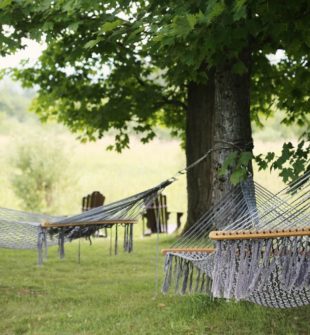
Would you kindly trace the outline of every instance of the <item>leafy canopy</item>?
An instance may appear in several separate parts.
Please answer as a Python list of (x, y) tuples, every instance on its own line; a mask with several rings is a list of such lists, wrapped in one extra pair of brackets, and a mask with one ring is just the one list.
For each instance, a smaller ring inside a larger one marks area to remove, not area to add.
[[(24, 65), (22, 69), (12, 70), (13, 75), (28, 87), (38, 85), (39, 91), (32, 108), (44, 120), (52, 118), (67, 125), (73, 132), (79, 132), (81, 140), (93, 140), (101, 137), (110, 128), (117, 129), (114, 148), (119, 151), (129, 146), (129, 127), (133, 124), (133, 130), (140, 135), (144, 143), (155, 137), (154, 125), (163, 124), (171, 129), (172, 133), (178, 136), (184, 136), (185, 116), (187, 109), (187, 87), (190, 82), (204, 82), (208, 80), (208, 71), (228, 61), (233, 63), (233, 71), (238, 74), (251, 71), (251, 117), (258, 124), (262, 124), (260, 115), (267, 114), (275, 107), (286, 112), (283, 124), (309, 125), (309, 89), (310, 85), (309, 64), (310, 30), (308, 20), (310, 9), (309, 1), (304, 0), (290, 1), (231, 0), (141, 1), (95, 1), (91, 0), (25, 1), (4, 0), (0, 5), (0, 19), (3, 24), (0, 37), (1, 55), (10, 54), (23, 47), (25, 38), (43, 41), (48, 45), (35, 66)], [(284, 154), (285, 161), (296, 158), (296, 169), (289, 173), (283, 172), (286, 178), (306, 167), (307, 159), (304, 152), (309, 152), (309, 130), (304, 136), (307, 141), (299, 143), (296, 150), (290, 147), (288, 156)], [(273, 168), (283, 168), (282, 161), (269, 155), (257, 157), (262, 169), (269, 165)], [(251, 69), (247, 68), (240, 58), (241, 51), (250, 46), (251, 52)], [(272, 64), (266, 56), (282, 49), (286, 56), (278, 63)], [(247, 155), (238, 158), (242, 166)]]

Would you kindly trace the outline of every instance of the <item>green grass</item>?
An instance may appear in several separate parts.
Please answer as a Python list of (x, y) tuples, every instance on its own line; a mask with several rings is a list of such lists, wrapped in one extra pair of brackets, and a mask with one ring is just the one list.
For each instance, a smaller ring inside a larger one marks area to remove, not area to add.
[[(134, 253), (129, 255), (122, 253), (118, 256), (108, 256), (109, 240), (97, 238), (91, 248), (85, 240), (82, 244), (81, 264), (76, 263), (77, 249), (77, 242), (66, 245), (66, 256), (64, 260), (58, 260), (56, 248), (50, 248), (48, 261), (39, 269), (36, 264), (36, 251), (1, 250), (0, 265), (0, 335), (23, 334), (51, 335), (86, 334), (210, 334), (309, 334), (310, 330), (308, 320), (310, 307), (286, 310), (277, 310), (258, 306), (248, 303), (241, 303), (212, 300), (205, 296), (176, 296), (172, 294), (165, 296), (155, 290), (156, 274), (156, 237), (136, 240)], [(161, 237), (159, 248), (171, 245), (171, 237)], [(163, 273), (162, 268), (163, 259), (160, 255), (159, 282), (161, 283)]]

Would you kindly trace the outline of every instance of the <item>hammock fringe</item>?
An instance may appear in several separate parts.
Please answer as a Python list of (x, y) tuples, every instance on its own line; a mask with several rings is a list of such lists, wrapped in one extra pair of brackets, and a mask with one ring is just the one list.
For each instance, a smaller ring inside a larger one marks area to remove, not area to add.
[(211, 278), (205, 273), (195, 266), (194, 266), (192, 262), (186, 259), (182, 258), (168, 252), (165, 259), (165, 263), (164, 267), (165, 275), (162, 288), (162, 291), (165, 295), (173, 285), (175, 293), (183, 295), (187, 293), (192, 294), (196, 293), (203, 294), (210, 294), (211, 290), (212, 282)]

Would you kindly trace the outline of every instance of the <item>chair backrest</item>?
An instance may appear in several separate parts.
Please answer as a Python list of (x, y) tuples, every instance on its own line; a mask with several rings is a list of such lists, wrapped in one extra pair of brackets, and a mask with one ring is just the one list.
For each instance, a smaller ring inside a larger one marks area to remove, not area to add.
[(99, 207), (103, 205), (105, 200), (105, 196), (103, 195), (98, 191), (95, 191), (90, 194), (87, 195), (82, 198), (82, 211), (84, 212), (89, 210), (93, 208)]

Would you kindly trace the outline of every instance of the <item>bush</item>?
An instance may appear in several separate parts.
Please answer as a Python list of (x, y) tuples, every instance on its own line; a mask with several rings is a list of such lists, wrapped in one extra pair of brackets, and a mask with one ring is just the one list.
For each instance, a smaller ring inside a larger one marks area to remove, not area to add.
[(49, 136), (31, 136), (27, 140), (19, 141), (13, 156), (11, 160), (12, 172), (11, 184), (16, 195), (21, 199), (23, 208), (30, 211), (51, 213), (57, 211), (57, 207), (58, 203), (57, 198), (60, 193), (65, 191), (69, 184), (72, 184), (72, 177), (69, 173), (68, 153), (63, 148), (62, 143)]

